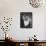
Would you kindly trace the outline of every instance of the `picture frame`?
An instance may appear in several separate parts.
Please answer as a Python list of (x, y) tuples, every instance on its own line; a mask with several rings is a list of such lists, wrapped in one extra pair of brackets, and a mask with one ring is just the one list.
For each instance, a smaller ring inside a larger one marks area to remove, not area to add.
[(32, 12), (20, 12), (20, 28), (32, 28)]

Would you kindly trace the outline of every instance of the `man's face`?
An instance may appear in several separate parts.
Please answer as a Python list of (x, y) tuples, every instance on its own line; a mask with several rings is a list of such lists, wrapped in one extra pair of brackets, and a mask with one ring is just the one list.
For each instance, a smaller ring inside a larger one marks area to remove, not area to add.
[(25, 16), (24, 14), (23, 19), (24, 21), (28, 21), (31, 22), (32, 20), (30, 16)]
[(29, 16), (23, 16), (23, 20), (26, 21), (30, 20), (29, 19)]

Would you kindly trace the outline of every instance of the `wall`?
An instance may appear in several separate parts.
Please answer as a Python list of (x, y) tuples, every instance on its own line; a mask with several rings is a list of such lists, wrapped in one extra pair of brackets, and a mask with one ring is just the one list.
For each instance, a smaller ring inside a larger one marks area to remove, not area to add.
[[(0, 0), (0, 20), (2, 16), (3, 18), (4, 16), (9, 17), (13, 17), (13, 20), (12, 25), (10, 31), (7, 32), (9, 33), (18, 40), (26, 40), (30, 38), (28, 37), (32, 37), (35, 33), (36, 34), (38, 39), (40, 40), (44, 40), (45, 39), (46, 40), (45, 36), (46, 32), (45, 34), (46, 27), (45, 29), (46, 25), (45, 27), (46, 24), (45, 23), (46, 19), (45, 21), (46, 16), (45, 18), (46, 14), (45, 11), (46, 13), (46, 8), (42, 7), (38, 8), (35, 8), (31, 7), (28, 0)], [(33, 14), (33, 28), (29, 29), (21, 29), (20, 26), (20, 12), (32, 12)], [(1, 31), (0, 30), (0, 35), (2, 35), (2, 33), (5, 34)], [(4, 37), (0, 36), (0, 39), (4, 39)]]

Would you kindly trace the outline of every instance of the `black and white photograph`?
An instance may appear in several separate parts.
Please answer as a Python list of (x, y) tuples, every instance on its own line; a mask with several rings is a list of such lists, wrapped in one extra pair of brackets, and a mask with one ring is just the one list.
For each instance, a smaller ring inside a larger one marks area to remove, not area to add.
[(32, 12), (20, 12), (20, 27), (23, 28), (32, 28)]

